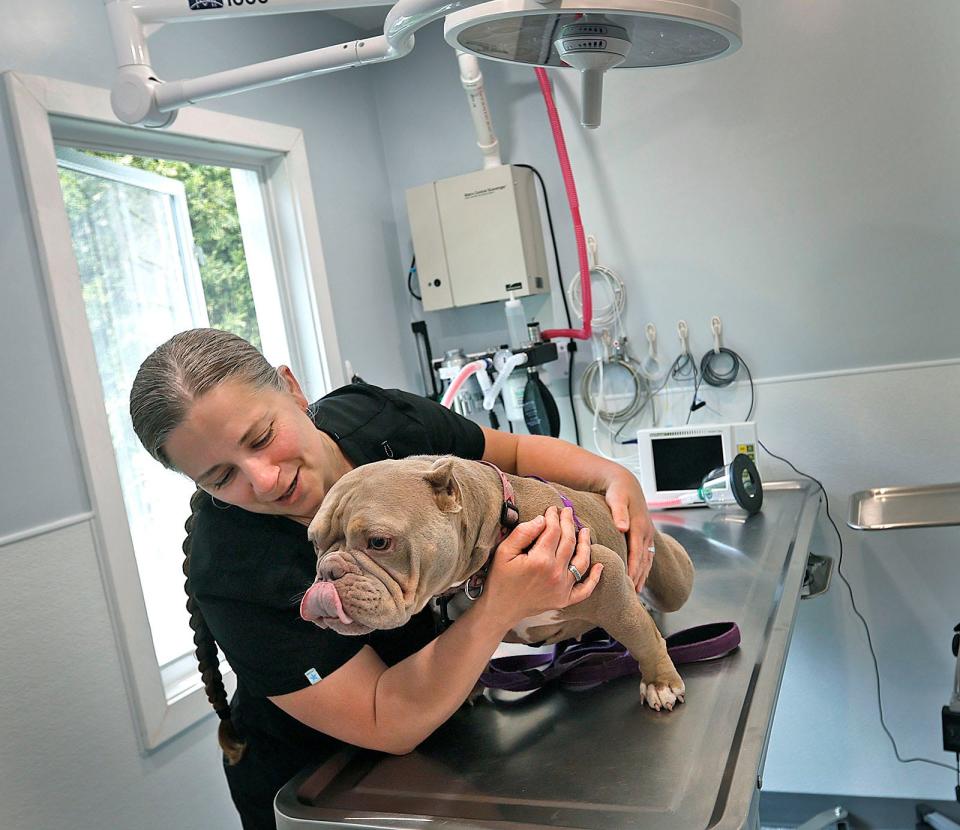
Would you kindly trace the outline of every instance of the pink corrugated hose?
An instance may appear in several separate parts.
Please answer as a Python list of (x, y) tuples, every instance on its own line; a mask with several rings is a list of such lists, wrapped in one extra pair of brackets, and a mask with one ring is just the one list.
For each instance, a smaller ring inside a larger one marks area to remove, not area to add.
[(549, 329), (542, 332), (544, 339), (564, 337), (586, 340), (591, 338), (592, 304), (590, 270), (576, 187), (559, 118), (546, 71), (541, 67), (537, 67), (535, 71), (546, 107), (564, 183), (573, 224), (580, 272), (583, 322), (582, 329)]

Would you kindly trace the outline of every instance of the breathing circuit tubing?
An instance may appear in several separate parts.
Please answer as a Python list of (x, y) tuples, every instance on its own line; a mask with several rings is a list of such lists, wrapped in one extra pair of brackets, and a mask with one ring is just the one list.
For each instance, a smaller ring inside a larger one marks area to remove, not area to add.
[(486, 368), (486, 361), (481, 359), (471, 362), (464, 366), (445, 392), (440, 403), (447, 408), (452, 408), (453, 401), (463, 384), (474, 374)]
[(496, 399), (506, 381), (515, 369), (520, 366), (526, 364), (528, 358), (525, 353), (520, 352), (511, 356), (504, 364), (497, 375), (497, 379), (490, 388), (485, 391), (483, 403), (484, 409), (489, 410), (493, 409)]
[(546, 72), (542, 67), (537, 67), (535, 71), (547, 111), (565, 187), (573, 224), (579, 262), (583, 311), (583, 325), (581, 329), (550, 329), (543, 331), (542, 336), (546, 339), (561, 337), (589, 340), (592, 334), (592, 299), (590, 283), (590, 274), (585, 237), (582, 224), (576, 187), (562, 129)]

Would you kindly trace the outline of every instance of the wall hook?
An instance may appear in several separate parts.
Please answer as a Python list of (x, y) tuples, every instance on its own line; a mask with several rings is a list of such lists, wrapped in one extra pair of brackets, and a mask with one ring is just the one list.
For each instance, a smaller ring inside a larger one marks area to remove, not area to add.
[(681, 341), (681, 350), (682, 354), (690, 355), (689, 338), (689, 330), (686, 321), (680, 320), (677, 326), (678, 335)]
[(586, 243), (588, 251), (588, 259), (590, 268), (593, 269), (597, 268), (599, 264), (598, 251), (598, 245), (596, 237), (592, 235), (586, 235)]
[(714, 344), (714, 353), (719, 354), (721, 349), (720, 338), (722, 330), (722, 324), (719, 316), (713, 316), (711, 319), (711, 329), (713, 334)]

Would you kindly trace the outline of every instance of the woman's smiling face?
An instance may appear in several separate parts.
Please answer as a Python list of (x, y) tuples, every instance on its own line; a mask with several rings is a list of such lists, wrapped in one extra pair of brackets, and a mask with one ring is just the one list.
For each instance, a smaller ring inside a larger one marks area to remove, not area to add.
[(165, 452), (174, 465), (217, 499), (252, 512), (285, 516), (309, 525), (328, 490), (351, 466), (332, 439), (316, 428), (307, 413), (307, 402), (295, 378), (287, 367), (279, 367), (286, 389), (280, 390), (270, 387), (256, 388), (245, 382), (228, 379), (194, 401), (185, 419), (170, 434), (164, 445)]

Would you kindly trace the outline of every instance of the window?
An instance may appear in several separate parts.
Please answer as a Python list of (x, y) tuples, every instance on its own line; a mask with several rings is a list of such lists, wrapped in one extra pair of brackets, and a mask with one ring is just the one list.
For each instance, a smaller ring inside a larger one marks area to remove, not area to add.
[(95, 537), (144, 749), (154, 748), (210, 712), (192, 656), (192, 636), (186, 624), (179, 552), (192, 484), (149, 459), (133, 434), (127, 411), (130, 382), (145, 355), (177, 330), (206, 324), (234, 331), (260, 346), (271, 363), (288, 363), (314, 397), (343, 382), (302, 138), (298, 130), (195, 109), (182, 114), (173, 130), (157, 132), (126, 127), (112, 117), (108, 91), (8, 72), (4, 77), (23, 172), (93, 509)]
[[(77, 262), (87, 320), (94, 345), (102, 392), (154, 648), (169, 699), (192, 676), (193, 641), (184, 602), (182, 567), (177, 554), (183, 535), (184, 510), (194, 486), (183, 477), (159, 466), (139, 444), (128, 415), (128, 393), (141, 360), (170, 335), (188, 328), (211, 326), (236, 333), (262, 349), (261, 330), (281, 353), (270, 356), (275, 363), (289, 363), (286, 332), (278, 308), (276, 277), (269, 257), (258, 257), (260, 290), (254, 296), (244, 247), (257, 247), (246, 241), (266, 239), (262, 204), (254, 172), (179, 161), (57, 147), (59, 174)], [(245, 204), (242, 222), (235, 193), (258, 204)]]

